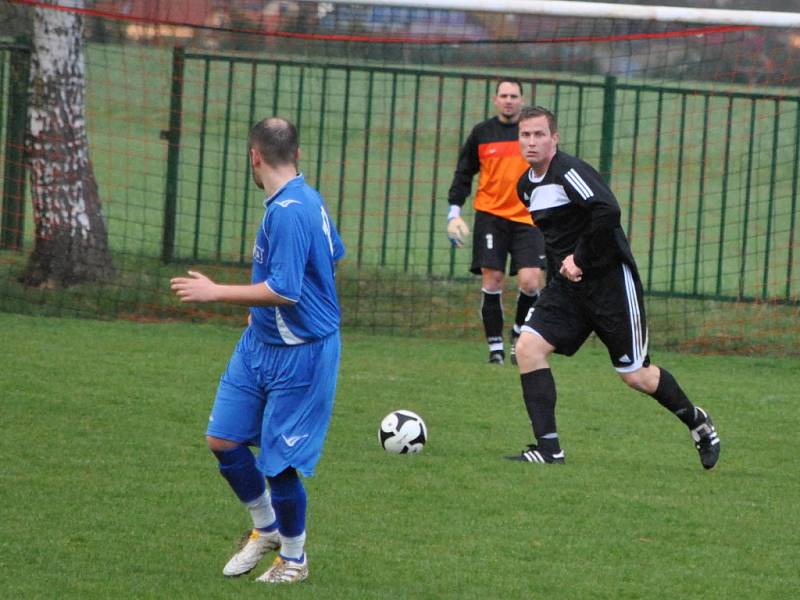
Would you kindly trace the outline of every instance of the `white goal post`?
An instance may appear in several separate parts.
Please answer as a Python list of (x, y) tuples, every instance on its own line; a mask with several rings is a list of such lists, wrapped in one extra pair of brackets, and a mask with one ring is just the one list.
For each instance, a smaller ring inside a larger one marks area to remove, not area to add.
[(652, 6), (556, 0), (496, 0), (480, 3), (473, 0), (329, 0), (330, 4), (340, 4), (363, 5), (485, 12), (491, 12), (596, 18), (612, 18), (715, 25), (778, 27), (785, 28), (800, 27), (800, 13), (768, 11), (714, 9), (661, 6)]

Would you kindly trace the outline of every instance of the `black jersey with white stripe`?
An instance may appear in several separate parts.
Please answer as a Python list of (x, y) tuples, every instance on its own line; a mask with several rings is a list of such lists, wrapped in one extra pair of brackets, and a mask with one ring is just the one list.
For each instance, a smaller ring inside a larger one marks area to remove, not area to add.
[(548, 268), (551, 274), (557, 274), (565, 257), (572, 254), (576, 265), (588, 275), (592, 270), (605, 268), (622, 262), (636, 268), (628, 240), (621, 226), (619, 205), (613, 193), (594, 168), (586, 162), (559, 150), (555, 155), (543, 177), (537, 179), (532, 168), (522, 175), (517, 184), (517, 192), (521, 201), (527, 206), (545, 239)]

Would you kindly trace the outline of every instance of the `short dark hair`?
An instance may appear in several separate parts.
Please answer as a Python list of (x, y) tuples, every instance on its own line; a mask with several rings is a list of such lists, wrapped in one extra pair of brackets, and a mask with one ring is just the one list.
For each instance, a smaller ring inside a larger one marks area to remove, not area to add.
[(519, 89), (521, 96), (523, 93), (523, 85), (521, 81), (515, 78), (511, 77), (503, 77), (498, 80), (496, 86), (495, 95), (499, 92), (499, 88), (501, 84), (506, 83), (510, 83), (516, 85)]
[(279, 117), (269, 117), (258, 122), (249, 130), (248, 141), (249, 147), (255, 149), (267, 164), (273, 167), (289, 164), (296, 165), (299, 145), (297, 129), (290, 121)]
[(547, 117), (548, 124), (551, 134), (558, 132), (558, 123), (555, 114), (546, 108), (539, 106), (527, 106), (522, 108), (518, 121), (519, 122), (526, 120), (543, 116)]

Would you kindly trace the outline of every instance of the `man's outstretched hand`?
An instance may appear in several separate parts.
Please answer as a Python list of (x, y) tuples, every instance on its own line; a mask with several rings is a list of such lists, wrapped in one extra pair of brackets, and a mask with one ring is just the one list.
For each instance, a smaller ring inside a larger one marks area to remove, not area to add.
[(200, 272), (192, 271), (188, 271), (189, 277), (176, 277), (171, 279), (171, 288), (176, 294), (180, 298), (181, 302), (212, 302), (217, 300), (215, 293), (216, 292), (217, 284)]

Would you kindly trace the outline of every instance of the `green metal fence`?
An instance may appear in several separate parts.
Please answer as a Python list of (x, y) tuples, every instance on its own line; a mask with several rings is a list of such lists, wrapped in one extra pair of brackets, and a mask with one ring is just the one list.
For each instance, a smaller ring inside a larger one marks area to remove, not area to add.
[(27, 108), (27, 86), (30, 63), (30, 49), (24, 46), (0, 43), (0, 147), (2, 151), (0, 163), (0, 178), (2, 178), (2, 220), (0, 220), (0, 249), (18, 249), (22, 247), (24, 223), (25, 191), (24, 142)]
[[(492, 113), (493, 77), (481, 73), (293, 62), (174, 51), (170, 128), (162, 134), (169, 144), (162, 259), (247, 262), (251, 232), (261, 213), (261, 198), (250, 181), (244, 145), (248, 126), (265, 115), (279, 114), (295, 120), (301, 134), (302, 167), (309, 181), (323, 192), (349, 248), (349, 261), (361, 269), (376, 268), (424, 276), (457, 277), (467, 274), (468, 253), (450, 249), (443, 234), (447, 192), (460, 145), (474, 124)], [(657, 295), (797, 303), (797, 193), (800, 152), (800, 96), (705, 87), (663, 86), (618, 81), (614, 78), (548, 77), (523, 79), (527, 100), (552, 108), (559, 117), (562, 148), (593, 163), (610, 182), (619, 199), (647, 292)]]

